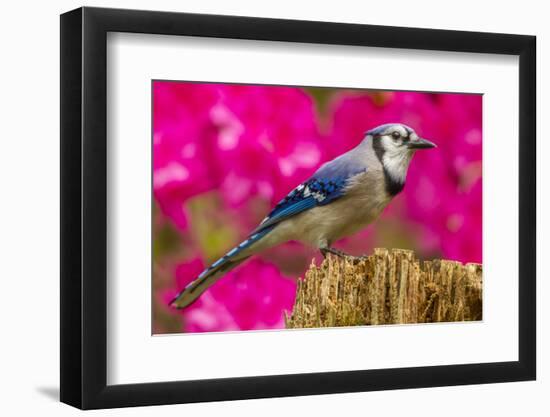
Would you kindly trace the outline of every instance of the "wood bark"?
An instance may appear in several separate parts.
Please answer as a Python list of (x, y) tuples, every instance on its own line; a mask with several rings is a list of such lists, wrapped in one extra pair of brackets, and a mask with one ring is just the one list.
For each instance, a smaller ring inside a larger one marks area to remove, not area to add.
[(330, 255), (318, 266), (312, 263), (305, 276), (298, 284), (296, 300), (292, 313), (286, 316), (286, 328), (336, 327), (341, 326), (443, 322), (482, 320), (482, 266), (478, 264), (464, 264), (455, 261), (443, 260), (419, 261), (412, 251), (397, 249), (389, 250), (380, 248), (374, 250), (374, 254), (359, 260), (349, 257), (338, 257)]

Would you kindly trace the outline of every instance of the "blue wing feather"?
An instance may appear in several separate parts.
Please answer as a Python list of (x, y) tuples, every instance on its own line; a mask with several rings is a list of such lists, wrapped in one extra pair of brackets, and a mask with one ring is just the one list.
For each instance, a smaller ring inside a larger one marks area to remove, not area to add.
[(365, 171), (365, 167), (359, 170), (344, 172), (345, 175), (337, 176), (322, 175), (328, 173), (333, 174), (334, 169), (326, 168), (321, 168), (312, 178), (301, 184), (288, 194), (284, 199), (280, 201), (259, 226), (255, 229), (253, 233), (257, 233), (267, 228), (272, 227), (283, 220), (317, 206), (322, 206), (332, 202), (344, 195), (349, 179), (360, 173)]

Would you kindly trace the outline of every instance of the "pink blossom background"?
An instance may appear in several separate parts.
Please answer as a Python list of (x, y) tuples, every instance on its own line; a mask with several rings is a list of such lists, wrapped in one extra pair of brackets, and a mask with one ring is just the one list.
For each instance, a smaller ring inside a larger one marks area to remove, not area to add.
[(292, 311), (297, 281), (312, 261), (321, 262), (317, 250), (291, 242), (254, 257), (226, 275), (191, 306), (180, 311), (167, 306), (173, 296), (212, 262), (246, 237), (276, 203), (298, 184), (306, 179), (323, 163), (351, 149), (361, 141), (365, 131), (383, 123), (398, 122), (411, 126), (420, 135), (438, 143), (437, 149), (417, 153), (411, 164), (404, 191), (394, 199), (377, 222), (356, 235), (339, 241), (335, 246), (354, 254), (370, 253), (374, 247), (412, 248), (423, 259), (439, 257), (466, 262), (482, 262), (482, 96), (470, 94), (445, 94), (323, 88), (305, 88), (154, 81), (153, 86), (154, 173), (153, 333), (232, 331), (284, 328), (284, 311)]

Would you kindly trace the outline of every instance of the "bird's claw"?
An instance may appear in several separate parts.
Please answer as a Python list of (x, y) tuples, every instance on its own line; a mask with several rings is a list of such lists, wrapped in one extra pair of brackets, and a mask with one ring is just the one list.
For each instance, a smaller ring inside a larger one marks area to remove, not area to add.
[(342, 251), (332, 248), (321, 248), (320, 251), (323, 257), (326, 258), (329, 253), (342, 258), (350, 258), (353, 260), (358, 260), (356, 261), (364, 260), (368, 257), (366, 256), (358, 256), (350, 255)]

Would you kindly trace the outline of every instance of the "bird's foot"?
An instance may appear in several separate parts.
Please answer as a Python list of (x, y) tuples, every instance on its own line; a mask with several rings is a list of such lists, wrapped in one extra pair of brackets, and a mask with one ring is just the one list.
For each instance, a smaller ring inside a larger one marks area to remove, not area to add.
[(347, 254), (342, 251), (332, 248), (328, 247), (330, 248), (321, 248), (320, 251), (324, 258), (326, 258), (327, 254), (329, 254), (329, 253), (339, 257), (344, 257), (348, 256)]
[(330, 247), (326, 248), (320, 248), (320, 252), (325, 259), (328, 253), (332, 254), (339, 257), (346, 258), (350, 258), (354, 260), (363, 260), (367, 258), (367, 256), (357, 256), (351, 255), (337, 249), (336, 249)]

